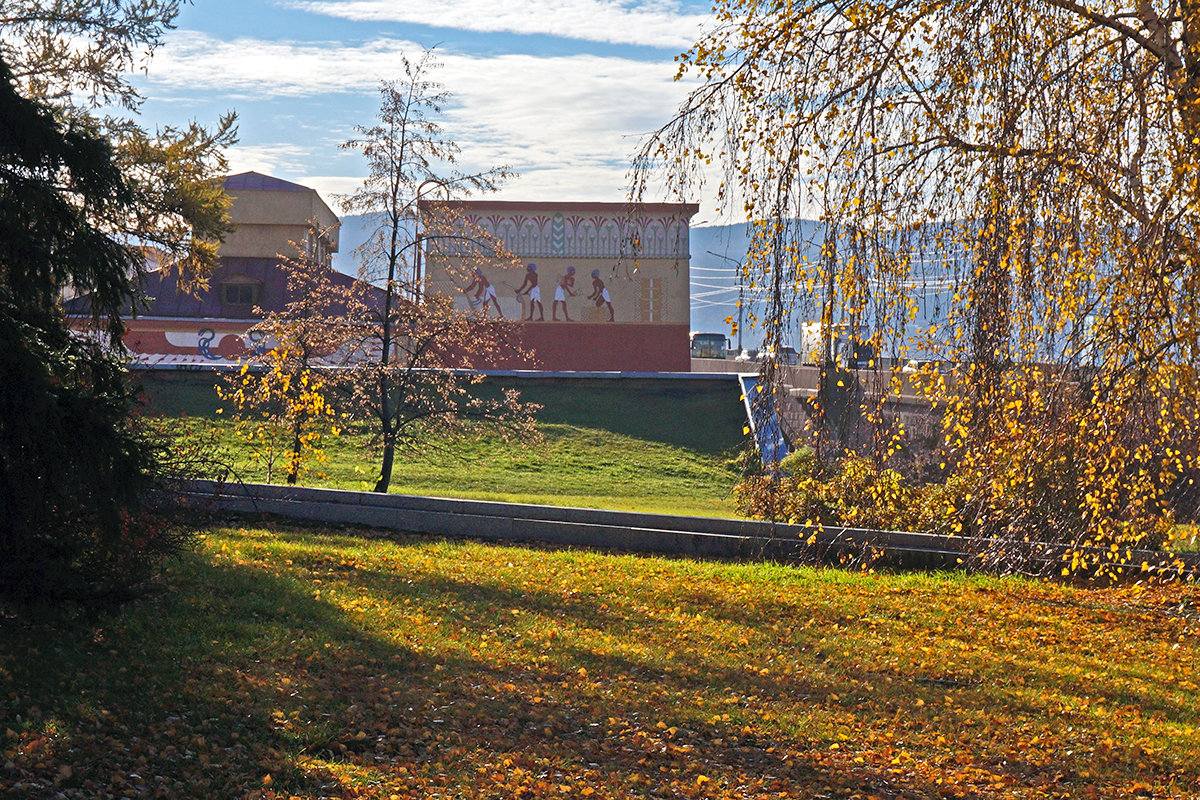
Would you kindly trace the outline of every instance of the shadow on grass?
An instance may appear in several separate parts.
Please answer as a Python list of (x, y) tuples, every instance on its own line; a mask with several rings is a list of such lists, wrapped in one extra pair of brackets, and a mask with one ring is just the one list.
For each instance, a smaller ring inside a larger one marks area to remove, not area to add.
[[(680, 597), (644, 598), (595, 589), (507, 583), (503, 575), (470, 580), (425, 569), (383, 570), (342, 555), (337, 542), (285, 530), (281, 547), (267, 553), (230, 535), (237, 556), (218, 551), (190, 556), (171, 569), (162, 590), (98, 624), (0, 628), (0, 785), (10, 797), (121, 797), (368, 796), (557, 796), (589, 788), (599, 796), (693, 795), (721, 787), (735, 795), (812, 796), (860, 791), (886, 797), (927, 797), (938, 790), (928, 779), (845, 757), (805, 738), (752, 720), (764, 710), (835, 704), (820, 647), (823, 630), (789, 630), (781, 640), (813, 674), (782, 678), (746, 668), (735, 648), (694, 638), (707, 628), (726, 632), (762, 626), (764, 614), (795, 615), (798, 606), (774, 600), (748, 611), (703, 588), (681, 588)], [(845, 714), (876, 725), (899, 711), (883, 702), (872, 709), (846, 705)], [(910, 726), (937, 726), (941, 713), (909, 706)], [(695, 627), (681, 615), (660, 610), (683, 598)], [(505, 643), (498, 655), (483, 652), (488, 638)], [(704, 718), (723, 709), (734, 712), (722, 723)], [(844, 663), (837, 668), (862, 677), (867, 672)]]
[[(632, 593), (592, 585), (558, 591), (513, 583), (510, 576), (483, 575), (472, 581), (424, 572), (407, 576), (401, 593), (415, 591), (427, 601), (427, 609), (441, 610), (440, 624), (480, 638), (490, 634), (521, 638), (521, 625), (513, 625), (507, 614), (534, 614), (567, 633), (536, 645), (528, 654), (552, 653), (544, 679), (581, 685), (580, 691), (603, 705), (605, 689), (619, 694), (624, 719), (651, 722), (664, 712), (662, 697), (694, 699), (708, 693), (708, 707), (719, 707), (718, 695), (753, 701), (735, 717), (753, 722), (756, 709), (826, 707), (828, 717), (850, 720), (862, 730), (940, 737), (962, 745), (947, 761), (971, 766), (999, 779), (1089, 785), (1098, 780), (1136, 783), (1148, 769), (1199, 778), (1198, 763), (1152, 752), (1154, 746), (1122, 735), (1103, 721), (1104, 714), (1152, 716), (1180, 731), (1194, 726), (1200, 713), (1194, 693), (1166, 691), (1139, 673), (1147, 664), (1127, 663), (1110, 649), (1132, 633), (1167, 648), (1180, 628), (1153, 630), (1137, 612), (1128, 612), (1115, 629), (1110, 611), (1086, 608), (1086, 599), (1056, 615), (1038, 614), (1039, 602), (1023, 603), (1045, 589), (1015, 586), (1016, 608), (998, 608), (996, 592), (946, 578), (942, 594), (909, 597), (908, 619), (888, 601), (880, 602), (868, 592), (888, 584), (861, 575), (867, 599), (858, 610), (800, 592), (798, 597), (752, 597), (739, 604), (688, 575), (680, 575), (669, 594), (655, 596), (655, 614)], [(710, 738), (722, 735), (698, 709), (707, 704), (686, 702), (671, 709), (675, 719)], [(354, 580), (377, 596), (392, 597), (397, 585), (395, 573), (360, 569)], [(764, 634), (753, 655), (739, 655), (736, 631)], [(923, 658), (897, 661), (886, 657), (892, 641)], [(594, 643), (613, 639), (659, 651), (641, 654), (635, 645), (613, 652)], [(1036, 746), (1037, 741), (1060, 728), (1069, 732), (1059, 746)], [(781, 666), (773, 656), (763, 660), (762, 649), (793, 662), (785, 674), (765, 668)], [(736, 633), (723, 641), (703, 641), (696, 630)], [(1016, 727), (1030, 725), (1044, 732), (1016, 736)], [(584, 667), (589, 680), (574, 681), (572, 670)]]

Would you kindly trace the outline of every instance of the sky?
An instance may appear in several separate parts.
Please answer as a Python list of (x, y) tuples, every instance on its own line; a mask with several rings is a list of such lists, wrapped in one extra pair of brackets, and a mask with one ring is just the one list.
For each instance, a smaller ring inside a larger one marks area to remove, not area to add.
[[(492, 198), (510, 200), (621, 201), (625, 196), (630, 159), (642, 136), (667, 121), (692, 84), (675, 81), (675, 57), (693, 44), (709, 20), (709, 3), (686, 0), (655, 0), (639, 3), (616, 0), (199, 0), (185, 7), (137, 84), (147, 98), (142, 117), (151, 124), (177, 124), (193, 119), (209, 124), (230, 109), (239, 114), (239, 143), (228, 152), (232, 173), (253, 170), (314, 187), (339, 214), (335, 195), (355, 189), (366, 172), (361, 157), (338, 146), (354, 135), (354, 126), (370, 124), (377, 109), (379, 80), (402, 77), (401, 59), (433, 47), (442, 66), (434, 75), (454, 96), (443, 117), (446, 130), (462, 149), (461, 167), (467, 170), (507, 164), (520, 174)], [(711, 214), (711, 198), (689, 197), (704, 205), (692, 224), (703, 224)]]

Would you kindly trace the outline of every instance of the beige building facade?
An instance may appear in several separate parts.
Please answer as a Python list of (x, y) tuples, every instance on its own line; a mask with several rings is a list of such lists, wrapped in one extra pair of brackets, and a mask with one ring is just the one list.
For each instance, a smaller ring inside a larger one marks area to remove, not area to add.
[(293, 243), (305, 246), (309, 256), (328, 262), (338, 249), (339, 220), (316, 191), (303, 186), (254, 172), (229, 176), (222, 185), (232, 200), (229, 214), (234, 230), (226, 236), (220, 248), (220, 256), (227, 259), (272, 257), (277, 254), (289, 255), (296, 252)]
[[(525, 343), (536, 355), (539, 368), (557, 370), (687, 371), (690, 367), (689, 224), (698, 207), (693, 204), (643, 204), (584, 202), (429, 201), (422, 204), (421, 215), (426, 234), (424, 291), (452, 296), (460, 307), (524, 322)], [(492, 254), (480, 242), (497, 244), (511, 259)]]

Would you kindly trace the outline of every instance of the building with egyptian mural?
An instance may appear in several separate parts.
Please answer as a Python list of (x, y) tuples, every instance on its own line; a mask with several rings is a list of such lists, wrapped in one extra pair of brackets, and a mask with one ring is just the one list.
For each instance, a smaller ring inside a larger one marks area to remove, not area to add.
[[(123, 340), (137, 366), (198, 366), (236, 363), (240, 357), (267, 345), (247, 331), (260, 319), (253, 311), (257, 307), (266, 312), (283, 310), (287, 302), (287, 276), (281, 265), (281, 255), (296, 255), (298, 245), (309, 256), (330, 266), (333, 281), (345, 285), (356, 280), (332, 270), (331, 260), (339, 245), (339, 220), (314, 189), (251, 171), (226, 177), (222, 186), (233, 200), (229, 213), (233, 229), (218, 249), (219, 263), (209, 278), (209, 288), (195, 295), (179, 291), (174, 274), (151, 263), (141, 286), (148, 304), (126, 318), (127, 332)], [(77, 297), (65, 303), (68, 314), (86, 315), (87, 297)]]
[[(669, 203), (642, 204), (574, 202), (423, 201), (419, 211), (426, 231), (424, 291), (454, 296), (458, 306), (522, 322), (518, 338), (522, 348), (532, 354), (533, 362), (503, 358), (480, 368), (534, 368), (547, 370), (681, 372), (690, 370), (689, 225), (698, 205)], [(496, 242), (516, 259), (480, 257), (479, 240)]]

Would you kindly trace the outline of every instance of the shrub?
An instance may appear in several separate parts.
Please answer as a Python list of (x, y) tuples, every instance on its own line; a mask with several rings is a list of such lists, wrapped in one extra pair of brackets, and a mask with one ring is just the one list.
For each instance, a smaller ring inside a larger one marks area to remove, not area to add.
[(92, 342), (78, 340), (63, 330), (56, 331), (24, 325), (0, 305), (0, 553), (0, 595), (21, 602), (67, 599), (89, 600), (120, 597), (152, 573), (164, 556), (176, 552), (183, 542), (173, 526), (143, 508), (160, 455), (160, 447), (128, 413), (134, 401), (122, 365)]
[(913, 530), (922, 522), (923, 495), (920, 488), (910, 486), (896, 470), (878, 468), (873, 461), (852, 454), (829, 469), (822, 471), (814, 453), (805, 447), (791, 454), (780, 463), (779, 475), (753, 475), (735, 486), (733, 496), (739, 512), (751, 518), (869, 528)]

